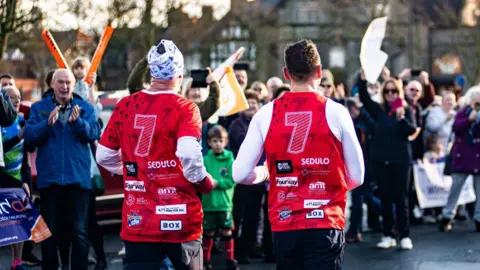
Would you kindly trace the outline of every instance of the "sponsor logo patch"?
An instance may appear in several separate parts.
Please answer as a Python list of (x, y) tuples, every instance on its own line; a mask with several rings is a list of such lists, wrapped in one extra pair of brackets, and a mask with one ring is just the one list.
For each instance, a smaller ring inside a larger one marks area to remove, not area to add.
[(286, 208), (281, 208), (283, 209), (279, 210), (279, 220), (284, 220), (290, 218), (292, 214), (292, 211), (290, 209)]
[(163, 231), (178, 231), (182, 230), (182, 220), (161, 220), (160, 226), (160, 230)]
[(139, 205), (148, 205), (151, 203), (148, 200), (143, 197), (140, 197), (136, 199), (136, 204)]
[(309, 193), (324, 193), (326, 190), (326, 186), (324, 182), (318, 181), (319, 182), (314, 182), (309, 184)]
[(140, 225), (143, 217), (136, 213), (130, 213), (128, 214), (127, 215), (127, 219), (128, 227), (136, 227)]
[(145, 192), (145, 185), (143, 181), (132, 181), (128, 180), (126, 181), (125, 182), (125, 189), (126, 191), (130, 191)]
[(296, 193), (290, 192), (286, 193), (283, 191), (279, 191), (277, 195), (277, 200), (278, 202), (282, 202), (286, 200), (295, 200), (299, 198), (294, 194)]
[(304, 200), (304, 208), (310, 209), (317, 208), (327, 205), (329, 202), (329, 200), (319, 200), (307, 199), (309, 200)]
[(298, 185), (298, 178), (296, 177), (276, 177), (276, 186), (279, 187), (297, 187)]
[(158, 196), (163, 198), (172, 197), (176, 197), (177, 195), (177, 191), (175, 187), (168, 187), (164, 188), (159, 188), (157, 191)]
[(150, 169), (156, 169), (169, 168), (173, 168), (177, 166), (177, 162), (174, 160), (165, 160), (163, 161), (151, 161), (147, 162), (147, 168)]
[(323, 219), (324, 217), (324, 210), (318, 209), (316, 209), (311, 212), (306, 214), (306, 219)]
[(156, 206), (156, 214), (159, 215), (182, 215), (187, 214), (187, 209), (186, 204), (178, 204), (176, 205), (166, 205)]
[(136, 162), (125, 162), (124, 164), (127, 172), (127, 176), (137, 177), (138, 175), (138, 166)]
[(301, 161), (301, 165), (326, 165), (330, 164), (330, 162), (329, 158), (302, 158)]
[(128, 206), (132, 206), (135, 202), (135, 197), (131, 194), (129, 194), (127, 198), (126, 203)]
[(276, 162), (275, 160), (276, 172), (278, 174), (282, 174), (293, 173), (293, 169), (292, 162), (291, 160), (277, 160)]

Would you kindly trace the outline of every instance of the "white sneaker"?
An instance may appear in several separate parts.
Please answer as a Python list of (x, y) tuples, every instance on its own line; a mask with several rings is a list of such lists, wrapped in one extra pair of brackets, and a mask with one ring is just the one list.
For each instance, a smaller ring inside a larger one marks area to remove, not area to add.
[(385, 236), (387, 237), (382, 237), (381, 241), (376, 245), (378, 249), (379, 248), (386, 249), (393, 247), (396, 247), (397, 244), (396, 239), (393, 238), (389, 236)]
[(118, 252), (118, 256), (125, 256), (126, 254), (125, 246), (123, 246), (121, 250)]
[(405, 250), (409, 250), (413, 249), (413, 245), (412, 240), (408, 237), (404, 237), (406, 238), (402, 238), (400, 242), (401, 249)]

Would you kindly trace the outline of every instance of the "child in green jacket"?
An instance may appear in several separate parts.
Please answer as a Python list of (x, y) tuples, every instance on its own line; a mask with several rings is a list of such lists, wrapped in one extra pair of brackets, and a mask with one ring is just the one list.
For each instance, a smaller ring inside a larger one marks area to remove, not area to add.
[(215, 179), (216, 185), (213, 191), (209, 194), (202, 195), (202, 205), (204, 212), (204, 220), (203, 224), (204, 232), (203, 244), (204, 250), (204, 261), (205, 269), (212, 269), (211, 260), (211, 252), (214, 242), (214, 235), (217, 230), (221, 230), (221, 238), (226, 250), (227, 260), (227, 269), (238, 270), (238, 264), (234, 258), (234, 242), (232, 237), (233, 221), (232, 213), (233, 203), (233, 198), (235, 183), (232, 177), (232, 167), (234, 160), (233, 153), (225, 148), (228, 142), (228, 135), (226, 130), (222, 126), (218, 125), (211, 128), (208, 133), (208, 143), (211, 148), (208, 153), (204, 158), (204, 161), (207, 172)]

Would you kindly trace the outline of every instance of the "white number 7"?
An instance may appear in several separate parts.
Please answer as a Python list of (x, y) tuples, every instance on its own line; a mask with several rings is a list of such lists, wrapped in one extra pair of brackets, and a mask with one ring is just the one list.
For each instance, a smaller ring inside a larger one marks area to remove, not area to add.
[(151, 146), (152, 140), (154, 133), (156, 124), (156, 120), (157, 116), (155, 115), (139, 115), (141, 114), (135, 116), (134, 129), (141, 129), (136, 148), (134, 154), (140, 157), (144, 157), (148, 156)]
[(285, 113), (285, 126), (289, 127), (294, 126), (287, 151), (287, 152), (293, 154), (298, 154), (304, 151), (307, 140), (310, 130), (312, 122), (312, 111), (305, 111), (303, 112), (289, 112)]

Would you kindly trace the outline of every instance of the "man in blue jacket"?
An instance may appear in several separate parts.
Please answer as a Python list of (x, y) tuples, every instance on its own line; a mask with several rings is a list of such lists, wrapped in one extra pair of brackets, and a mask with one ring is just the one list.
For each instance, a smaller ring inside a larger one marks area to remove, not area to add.
[(41, 200), (41, 213), (52, 233), (52, 237), (42, 242), (42, 269), (58, 269), (58, 260), (57, 251), (59, 239), (65, 237), (72, 239), (72, 250), (71, 269), (87, 269), (89, 243), (87, 233), (87, 225), (89, 194), (91, 189), (89, 143), (100, 138), (100, 129), (96, 120), (93, 107), (79, 96), (73, 93), (73, 88), (75, 81), (72, 73), (65, 69), (57, 69), (53, 75), (52, 82), (53, 93), (44, 96), (43, 99), (33, 104), (31, 109), (31, 113), (24, 132), (24, 142), (38, 148), (36, 161), (37, 173), (37, 186), (40, 190)]

